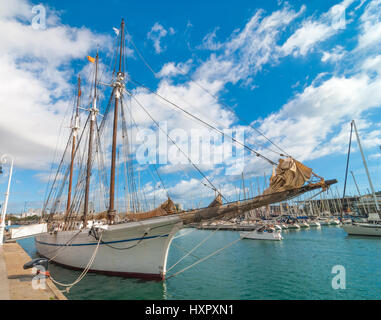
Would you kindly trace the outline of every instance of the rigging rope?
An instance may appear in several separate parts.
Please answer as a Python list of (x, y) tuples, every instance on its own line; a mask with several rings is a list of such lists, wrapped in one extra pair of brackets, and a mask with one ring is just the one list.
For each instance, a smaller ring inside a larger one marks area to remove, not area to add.
[[(206, 176), (192, 161), (190, 158), (175, 142), (160, 126), (157, 122), (144, 107), (139, 102), (133, 95), (132, 97), (151, 119), (155, 124), (167, 137), (178, 149), (188, 160), (194, 167), (210, 185), (212, 190), (216, 192), (222, 196), (226, 201), (228, 201), (221, 193)], [(203, 185), (207, 186), (206, 184)]]
[[(195, 84), (217, 101), (219, 103), (220, 103), (227, 108), (236, 115), (242, 121), (251, 128), (263, 137), (270, 143), (280, 150), (283, 154), (282, 154), (271, 149), (267, 147), (264, 147), (267, 149), (272, 152), (280, 155), (281, 156), (285, 156), (283, 155), (289, 156), (287, 152), (286, 152), (280, 147), (271, 140), (264, 135), (261, 131), (257, 129), (253, 126), (247, 121), (243, 118), (242, 118), (237, 114), (236, 113), (234, 109), (218, 99), (217, 97), (208, 90), (206, 89), (200, 84), (194, 80), (187, 74), (184, 72), (174, 64), (173, 63), (174, 66), (180, 73), (188, 78), (188, 80)], [(132, 37), (128, 32), (126, 28), (126, 32), (129, 36), (129, 39), (132, 45), (139, 56), (148, 69), (151, 71), (155, 78), (157, 78), (157, 74), (148, 63), (140, 52), (132, 39)]]
[[(169, 195), (168, 190), (167, 190), (163, 181), (160, 174), (159, 173), (157, 168), (157, 164), (155, 163), (154, 162), (154, 166), (156, 173), (157, 174), (160, 181), (168, 197), (169, 197)], [(133, 122), (137, 130), (139, 131), (139, 130), (138, 126), (136, 122), (132, 116), (131, 114), (131, 119)], [(143, 141), (144, 146), (148, 149), (148, 148), (145, 142)]]
[(173, 106), (204, 125), (217, 132), (223, 136), (228, 138), (236, 143), (240, 145), (252, 153), (268, 162), (272, 165), (276, 165), (276, 163), (248, 146), (232, 137), (228, 135), (219, 129), (215, 127), (196, 116), (187, 111), (176, 104), (165, 98), (141, 83), (131, 78), (130, 77), (130, 81), (144, 88), (150, 92)]

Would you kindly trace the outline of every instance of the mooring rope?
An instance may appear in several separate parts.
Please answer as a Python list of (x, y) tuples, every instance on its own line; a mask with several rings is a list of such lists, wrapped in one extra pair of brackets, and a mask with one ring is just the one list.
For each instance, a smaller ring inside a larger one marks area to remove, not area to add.
[(210, 258), (220, 252), (224, 250), (241, 240), (241, 238), (239, 238), (228, 244), (222, 248), (219, 249), (205, 257), (184, 268), (170, 276), (166, 278), (167, 280), (176, 276), (180, 274), (194, 266)]
[(80, 275), (73, 283), (69, 284), (64, 284), (57, 281), (51, 276), (48, 277), (56, 284), (63, 287), (66, 287), (66, 289), (61, 291), (62, 292), (69, 292), (72, 287), (80, 282), (86, 275), (90, 269), (94, 261), (101, 242), (102, 237), (103, 233), (101, 233), (96, 247), (87, 265)]
[(197, 230), (195, 227), (194, 229), (181, 235), (174, 237), (173, 240), (179, 238), (183, 237), (190, 234), (196, 230)]
[(214, 231), (205, 238), (192, 249), (185, 255), (181, 258), (169, 268), (168, 267), (167, 272), (174, 268), (175, 266), (187, 257), (192, 254), (193, 250), (194, 251), (204, 243), (210, 238), (218, 231), (220, 227), (217, 227)]

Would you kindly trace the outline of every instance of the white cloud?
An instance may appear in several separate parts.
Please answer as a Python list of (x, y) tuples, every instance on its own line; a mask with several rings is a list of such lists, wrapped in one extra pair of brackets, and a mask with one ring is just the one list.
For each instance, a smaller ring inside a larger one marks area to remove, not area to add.
[(345, 51), (343, 47), (341, 46), (337, 46), (329, 52), (323, 52), (323, 55), (321, 59), (322, 62), (336, 62), (343, 58), (345, 54)]
[(369, 120), (363, 118), (365, 112), (381, 106), (381, 93), (379, 89), (381, 82), (381, 77), (371, 79), (361, 72), (352, 77), (332, 77), (317, 86), (312, 85), (304, 89), (302, 93), (297, 94), (291, 101), (284, 105), (280, 111), (273, 114), (264, 119), (260, 127), (266, 136), (280, 144), (293, 156), (301, 160), (313, 160), (337, 152), (345, 152), (349, 133), (349, 122), (353, 119), (360, 123), (366, 122), (365, 126), (369, 140), (363, 144), (369, 146), (379, 143), (379, 130), (371, 132)]
[(58, 181), (62, 181), (64, 179), (64, 175), (61, 173), (60, 173), (56, 176), (55, 172), (51, 173), (45, 172), (40, 172), (33, 176), (43, 182), (53, 182), (54, 180)]
[(377, 72), (380, 76), (381, 74), (381, 55), (375, 55), (377, 56), (373, 56), (369, 57), (363, 62), (362, 67), (363, 70), (371, 72)]
[(155, 52), (159, 54), (165, 50), (165, 46), (162, 46), (161, 41), (162, 38), (166, 37), (168, 33), (171, 35), (175, 34), (175, 31), (171, 26), (167, 31), (160, 23), (156, 22), (151, 29), (147, 34), (147, 38), (153, 41)]
[(213, 51), (218, 50), (224, 45), (222, 43), (218, 42), (216, 42), (216, 33), (219, 29), (219, 27), (216, 27), (214, 30), (206, 35), (205, 36), (202, 41), (202, 44), (196, 48), (202, 49), (211, 50)]
[(230, 82), (234, 84), (243, 79), (246, 84), (250, 84), (253, 76), (262, 69), (264, 65), (276, 61), (274, 52), (281, 33), (288, 25), (305, 11), (305, 6), (302, 6), (297, 13), (286, 5), (285, 7), (265, 17), (263, 10), (258, 10), (250, 19), (242, 30), (235, 30), (227, 41), (219, 45), (224, 52), (218, 55), (212, 53), (208, 60), (199, 67), (195, 73), (195, 78), (211, 81), (218, 80), (225, 83)]
[(331, 36), (336, 33), (334, 29), (327, 25), (314, 21), (310, 21), (303, 22), (303, 26), (296, 31), (284, 44), (280, 49), (284, 55), (288, 55), (292, 54), (295, 56), (299, 55), (304, 56), (314, 47), (316, 43), (325, 40)]
[(180, 63), (170, 62), (165, 64), (162, 68), (156, 75), (157, 76), (161, 78), (164, 77), (170, 77), (175, 76), (181, 74), (187, 74), (189, 71), (191, 66), (189, 65), (193, 62), (191, 59), (184, 63)]
[(352, 4), (355, 0), (345, 0), (337, 5), (332, 6), (329, 11), (321, 15), (317, 20), (312, 17), (309, 17), (302, 22), (302, 26), (295, 31), (279, 49), (281, 54), (284, 55), (304, 56), (315, 48), (318, 43), (325, 41), (345, 28), (345, 9)]
[[(74, 73), (70, 66), (71, 61), (78, 59), (84, 59), (97, 46), (104, 48), (109, 45), (109, 37), (96, 34), (85, 28), (75, 28), (62, 25), (54, 12), (47, 10), (48, 22), (46, 29), (34, 29), (31, 25), (31, 20), (33, 16), (31, 4), (25, 0), (18, 0), (11, 3), (1, 0), (0, 7), (0, 66), (0, 104), (2, 112), (0, 119), (0, 129), (1, 133), (0, 146), (0, 153), (9, 153), (15, 156), (18, 167), (31, 168), (44, 168), (52, 159), (53, 154), (56, 148), (62, 150), (62, 145), (57, 143), (57, 134), (61, 126), (69, 126), (67, 111), (70, 109), (71, 80)], [(64, 119), (68, 122), (63, 124)]]
[(364, 49), (368, 47), (378, 48), (381, 42), (381, 0), (374, 0), (369, 2), (364, 11), (360, 19), (361, 23), (360, 30), (361, 28), (361, 33), (359, 37), (358, 44), (358, 49)]

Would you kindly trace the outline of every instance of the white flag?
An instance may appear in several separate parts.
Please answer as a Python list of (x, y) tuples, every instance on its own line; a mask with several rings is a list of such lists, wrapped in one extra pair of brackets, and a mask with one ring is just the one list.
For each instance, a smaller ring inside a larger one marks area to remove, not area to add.
[(119, 35), (119, 30), (117, 28), (113, 27), (113, 29), (117, 36)]

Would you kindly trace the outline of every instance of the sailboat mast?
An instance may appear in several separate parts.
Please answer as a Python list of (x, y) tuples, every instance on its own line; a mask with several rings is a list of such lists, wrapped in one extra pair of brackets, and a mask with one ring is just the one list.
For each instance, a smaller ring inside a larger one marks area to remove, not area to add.
[(119, 65), (119, 69), (116, 80), (115, 85), (115, 101), (114, 116), (113, 129), (112, 152), (111, 164), (110, 185), (110, 196), (109, 207), (107, 216), (108, 218), (108, 222), (111, 223), (114, 221), (116, 213), (115, 206), (115, 180), (116, 158), (117, 136), (118, 117), (118, 113), (119, 101), (121, 99), (123, 88), (124, 73), (122, 71), (123, 54), (124, 44), (124, 21), (122, 18), (120, 33), (121, 31), (120, 46)]
[(360, 202), (362, 203), (364, 210), (365, 213), (368, 214), (369, 214), (366, 209), (365, 205), (363, 201), (363, 199), (357, 184), (353, 171), (351, 171), (351, 174), (353, 178), (358, 194)]
[(374, 189), (370, 176), (368, 168), (366, 162), (362, 147), (360, 141), (355, 123), (355, 122), (353, 119), (352, 122), (354, 127), (357, 140), (362, 157), (363, 163), (366, 170), (367, 177), (369, 182), (375, 203), (377, 211), (378, 214), (380, 210), (377, 199), (375, 193)]
[(99, 57), (97, 52), (96, 59), (96, 68), (95, 73), (94, 90), (94, 94), (92, 106), (90, 110), (90, 118), (89, 141), (88, 149), (87, 170), (86, 179), (85, 196), (84, 211), (83, 222), (83, 226), (86, 227), (87, 222), (87, 218), (89, 211), (89, 201), (90, 179), (91, 175), (92, 157), (94, 127), (96, 119), (97, 109), (97, 85), (98, 65)]
[(77, 132), (79, 128), (79, 108), (81, 93), (81, 79), (79, 75), (78, 78), (77, 93), (77, 97), (76, 112), (74, 122), (72, 129), (72, 151), (71, 156), (70, 171), (69, 180), (67, 205), (65, 218), (68, 216), (71, 204), (72, 186), (73, 175), (74, 159), (75, 154), (76, 140)]

